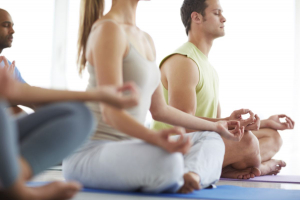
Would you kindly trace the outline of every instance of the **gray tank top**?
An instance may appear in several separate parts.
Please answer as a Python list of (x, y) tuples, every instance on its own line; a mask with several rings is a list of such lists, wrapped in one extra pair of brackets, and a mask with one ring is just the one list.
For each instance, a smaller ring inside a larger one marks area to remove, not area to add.
[[(140, 55), (138, 51), (130, 44), (130, 48), (128, 53), (123, 60), (123, 82), (133, 81), (138, 86), (140, 99), (138, 105), (132, 108), (126, 110), (129, 114), (141, 124), (144, 124), (146, 116), (151, 104), (151, 98), (154, 92), (160, 83), (160, 72), (154, 60), (153, 62), (149, 61)], [(100, 108), (99, 103), (92, 102), (88, 102), (87, 105), (94, 114), (97, 120), (97, 128), (94, 134), (91, 139), (96, 140), (111, 140), (115, 141), (132, 139), (134, 138), (113, 128), (104, 122), (102, 118), (102, 114)], [(91, 89), (96, 88), (97, 84), (95, 72), (94, 67), (89, 63), (87, 64), (88, 71), (90, 75), (87, 91)]]

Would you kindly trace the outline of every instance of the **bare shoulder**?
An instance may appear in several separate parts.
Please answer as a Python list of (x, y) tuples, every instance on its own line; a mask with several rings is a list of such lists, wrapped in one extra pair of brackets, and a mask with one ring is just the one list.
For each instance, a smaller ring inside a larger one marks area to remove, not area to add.
[[(95, 38), (93, 39), (100, 38), (101, 38), (102, 41), (107, 41), (112, 42), (109, 40), (118, 40), (119, 42), (126, 41), (126, 36), (123, 29), (121, 27), (117, 22), (111, 19), (98, 19), (94, 24), (91, 31), (91, 37)], [(105, 38), (105, 40), (102, 39)]]
[(196, 63), (186, 56), (178, 54), (173, 54), (175, 55), (172, 55), (168, 58), (162, 63), (161, 68), (162, 80), (164, 79), (170, 83), (170, 82), (178, 84), (182, 84), (186, 87), (190, 86), (194, 87), (198, 84), (199, 80), (199, 72)]
[(196, 63), (191, 59), (184, 55), (178, 54), (174, 54), (165, 59), (162, 64), (161, 62), (161, 69), (166, 69), (166, 70), (170, 69), (175, 70), (188, 70), (194, 72), (198, 70), (197, 67)]

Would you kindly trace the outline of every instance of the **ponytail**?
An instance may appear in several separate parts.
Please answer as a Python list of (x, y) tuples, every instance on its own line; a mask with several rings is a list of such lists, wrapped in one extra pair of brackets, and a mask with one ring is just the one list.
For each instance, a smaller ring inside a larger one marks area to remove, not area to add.
[(91, 31), (91, 29), (95, 21), (96, 21), (101, 17), (103, 16), (104, 8), (104, 0), (81, 0), (80, 11), (80, 20), (78, 36), (78, 40), (77, 47), (78, 45), (77, 59), (77, 63), (79, 67), (79, 74), (81, 75), (84, 69), (85, 69), (86, 61), (87, 61), (85, 56), (88, 37)]

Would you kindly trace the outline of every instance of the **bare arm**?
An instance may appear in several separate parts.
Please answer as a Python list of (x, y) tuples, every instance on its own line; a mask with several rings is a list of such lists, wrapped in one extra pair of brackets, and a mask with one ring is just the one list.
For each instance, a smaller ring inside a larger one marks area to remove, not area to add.
[[(57, 102), (62, 101), (69, 101), (73, 100), (82, 101), (100, 101), (107, 104), (120, 108), (131, 107), (137, 104), (137, 97), (133, 83), (126, 84), (120, 87), (114, 87), (108, 86), (98, 89), (85, 92), (66, 91), (58, 90), (45, 89), (31, 86), (27, 84), (20, 83), (12, 78), (5, 69), (0, 69), (0, 97), (1, 97), (11, 102), (18, 102), (21, 104), (25, 104), (38, 103), (40, 104)], [(129, 96), (124, 96), (120, 93), (125, 90), (131, 90), (133, 95)]]
[[(152, 96), (152, 103), (150, 109), (152, 115), (155, 120), (177, 126), (181, 126), (185, 128), (200, 131), (214, 131), (218, 133), (222, 136), (226, 138), (231, 140), (240, 141), (243, 136), (243, 131), (240, 127), (240, 123), (237, 121), (232, 121), (226, 122), (222, 121), (218, 122), (211, 122), (194, 116), (190, 114), (186, 113), (166, 104), (163, 98), (162, 87), (160, 84), (159, 86)], [(228, 129), (229, 125), (235, 127), (234, 130), (229, 131)]]

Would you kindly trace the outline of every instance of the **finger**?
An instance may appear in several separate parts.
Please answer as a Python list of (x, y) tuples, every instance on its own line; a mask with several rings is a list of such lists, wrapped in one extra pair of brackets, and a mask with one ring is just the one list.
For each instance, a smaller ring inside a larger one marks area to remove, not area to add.
[(15, 69), (15, 61), (13, 61), (9, 69), (10, 72), (13, 73)]
[(231, 133), (232, 137), (231, 139), (230, 137), (231, 140), (236, 141), (240, 141), (241, 139), (241, 131), (239, 128), (238, 130), (236, 129), (229, 131)]
[(245, 129), (244, 125), (241, 129), (241, 138), (243, 138), (245, 130)]
[(261, 123), (260, 117), (256, 114), (255, 113), (256, 124), (255, 122), (256, 126), (256, 130), (259, 130), (260, 126), (260, 121)]
[(277, 115), (279, 116), (277, 117), (281, 118), (288, 117), (284, 114)]
[(292, 129), (293, 127), (293, 125), (290, 119), (286, 118), (286, 120), (289, 126), (289, 129)]
[(286, 118), (287, 118), (292, 122), (293, 128), (295, 124), (295, 123), (290, 117), (286, 116)]
[(279, 128), (277, 129), (279, 130), (284, 130), (289, 128), (289, 126), (287, 122), (285, 122), (280, 124), (282, 125), (278, 127), (281, 127)]
[(251, 124), (255, 122), (254, 121), (252, 117), (250, 117), (247, 119), (242, 121), (242, 125), (246, 126)]
[(137, 89), (135, 84), (132, 82), (128, 82), (118, 88), (117, 91), (121, 92), (126, 91), (128, 90), (133, 92), (136, 93), (137, 93)]
[(174, 127), (170, 129), (167, 129), (174, 134), (179, 135), (183, 137), (185, 134), (186, 133), (184, 128), (180, 127)]
[(4, 57), (3, 56), (4, 65), (5, 63), (5, 67), (7, 70), (10, 66), (7, 59)]
[(188, 152), (189, 149), (191, 145), (190, 138), (185, 136), (180, 136), (180, 137), (176, 142), (172, 142), (174, 143), (172, 144), (174, 149), (174, 151), (183, 153), (184, 155), (187, 151)]
[(255, 114), (255, 123), (251, 124), (247, 126), (246, 126), (245, 130), (259, 130), (260, 126), (260, 119), (257, 114), (256, 116)]
[(170, 141), (169, 144), (170, 148), (172, 152), (179, 152), (183, 154), (185, 154), (190, 150), (191, 144), (190, 138), (187, 136), (180, 136), (177, 141), (172, 141), (174, 142)]
[(247, 113), (246, 109), (241, 109), (239, 110), (235, 110), (234, 113), (235, 117), (240, 118), (241, 116), (242, 115)]
[(240, 122), (238, 121), (228, 121), (227, 124), (229, 126), (238, 126), (236, 127), (240, 128)]
[(186, 142), (181, 151), (182, 154), (184, 155), (189, 152), (190, 148), (191, 148), (192, 144), (190, 137), (188, 137)]
[(250, 116), (249, 119), (250, 117), (253, 121), (255, 119), (254, 114), (250, 109), (249, 111)]

